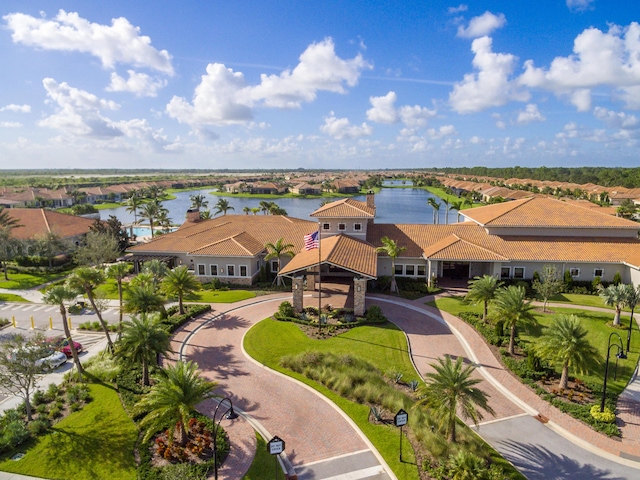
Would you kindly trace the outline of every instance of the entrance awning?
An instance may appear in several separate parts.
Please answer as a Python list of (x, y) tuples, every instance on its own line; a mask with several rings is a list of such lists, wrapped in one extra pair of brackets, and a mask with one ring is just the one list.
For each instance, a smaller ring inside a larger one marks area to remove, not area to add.
[(169, 262), (176, 259), (176, 256), (171, 256), (155, 254), (151, 254), (147, 255), (143, 254), (126, 254), (122, 259), (123, 261), (132, 262), (141, 262), (153, 260), (158, 260), (162, 262)]

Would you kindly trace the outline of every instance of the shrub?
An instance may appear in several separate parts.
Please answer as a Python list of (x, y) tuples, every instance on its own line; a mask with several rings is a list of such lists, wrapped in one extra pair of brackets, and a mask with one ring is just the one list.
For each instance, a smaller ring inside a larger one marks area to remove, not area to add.
[(613, 278), (612, 283), (617, 286), (618, 285), (622, 283), (622, 280), (620, 272), (616, 271)]
[(47, 402), (47, 399), (44, 393), (40, 390), (36, 390), (33, 395), (31, 399), (31, 401), (32, 405), (37, 406), (38, 406)]
[(62, 415), (62, 411), (60, 407), (56, 405), (55, 405), (53, 406), (52, 406), (49, 412), (48, 417), (49, 419), (54, 420), (58, 418)]
[(60, 390), (59, 386), (53, 383), (50, 383), (47, 389), (46, 395), (47, 401), (51, 402), (55, 400), (59, 394)]
[(286, 301), (285, 301), (280, 304), (280, 305), (278, 309), (278, 313), (280, 316), (287, 317), (295, 317), (295, 312), (290, 302)]
[(5, 425), (4, 430), (0, 439), (0, 450), (12, 449), (24, 442), (30, 437), (30, 433), (23, 421), (19, 420), (14, 420)]
[(31, 435), (35, 437), (41, 435), (45, 433), (49, 430), (50, 426), (50, 422), (45, 418), (39, 418), (29, 423), (27, 427)]
[(85, 370), (99, 380), (105, 382), (114, 382), (122, 367), (120, 363), (115, 359), (113, 355), (108, 352), (103, 352), (89, 359), (83, 366)]
[(615, 422), (616, 418), (615, 413), (611, 411), (608, 407), (605, 407), (603, 412), (600, 411), (600, 405), (594, 404), (590, 409), (590, 413), (592, 417), (596, 420), (600, 422), (607, 423), (611, 424)]
[(178, 328), (188, 321), (201, 315), (211, 310), (211, 305), (207, 304), (189, 304), (184, 306), (185, 311), (186, 313), (182, 315), (170, 315), (165, 319), (161, 320), (166, 329), (171, 333), (175, 332)]
[(386, 318), (382, 313), (382, 311), (380, 307), (376, 305), (372, 305), (366, 312), (365, 316), (367, 323), (379, 324), (384, 323), (388, 320)]

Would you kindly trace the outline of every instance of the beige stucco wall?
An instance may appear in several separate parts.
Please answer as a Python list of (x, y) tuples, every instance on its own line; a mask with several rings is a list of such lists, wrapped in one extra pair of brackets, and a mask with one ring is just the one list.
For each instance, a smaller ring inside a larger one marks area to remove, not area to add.
[[(352, 219), (354, 218), (332, 218), (328, 219), (319, 219), (322, 229), (323, 224), (328, 223), (331, 227), (327, 230), (321, 229), (321, 237), (324, 238), (334, 235), (341, 234), (345, 234), (361, 240), (366, 240), (366, 236), (368, 220), (365, 218)], [(338, 230), (338, 224), (345, 223), (345, 230)], [(354, 230), (354, 224), (361, 224), (361, 230), (359, 231)]]

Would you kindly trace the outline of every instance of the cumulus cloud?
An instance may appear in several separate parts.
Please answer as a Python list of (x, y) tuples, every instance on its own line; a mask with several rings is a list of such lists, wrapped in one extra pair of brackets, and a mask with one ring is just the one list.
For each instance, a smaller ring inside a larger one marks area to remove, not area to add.
[(495, 30), (503, 27), (506, 23), (506, 17), (501, 13), (497, 15), (487, 11), (483, 14), (472, 18), (466, 28), (462, 24), (458, 28), (457, 36), (463, 38), (476, 38), (489, 35)]
[(373, 131), (372, 127), (364, 123), (360, 126), (350, 124), (349, 120), (346, 118), (336, 118), (333, 111), (331, 112), (329, 117), (325, 117), (325, 124), (320, 127), (320, 130), (324, 133), (338, 140), (356, 138), (371, 135)]
[(545, 117), (539, 112), (537, 105), (533, 104), (528, 104), (524, 111), (520, 111), (517, 118), (516, 122), (521, 125), (525, 125), (534, 121), (545, 121)]
[(18, 128), (23, 126), (22, 123), (18, 122), (4, 121), (2, 122), (0, 122), (0, 127), (3, 128)]
[(593, 27), (583, 31), (574, 41), (573, 54), (566, 57), (556, 57), (551, 63), (548, 69), (535, 67), (532, 60), (525, 61), (525, 71), (518, 79), (519, 84), (529, 87), (544, 89), (565, 97), (581, 111), (588, 111), (591, 107), (592, 89), (603, 86), (613, 87), (628, 108), (640, 108), (640, 24), (633, 22), (627, 27), (611, 25), (607, 33)]
[(465, 75), (463, 81), (455, 84), (453, 90), (449, 96), (449, 101), (453, 109), (459, 113), (468, 113), (477, 112), (492, 107), (504, 106), (510, 100), (526, 101), (530, 98), (528, 92), (518, 91), (517, 86), (509, 79), (517, 59), (514, 55), (497, 53), (492, 52), (492, 39), (486, 36), (473, 40), (471, 49), (474, 54), (473, 65), (479, 73), (470, 73)]
[(3, 107), (0, 107), (0, 112), (3, 111), (8, 111), (22, 113), (28, 113), (32, 110), (31, 109), (30, 105), (24, 104), (25, 105), (10, 104)]
[(453, 125), (446, 125), (439, 128), (438, 130), (433, 128), (428, 130), (427, 133), (432, 139), (440, 139), (446, 136), (456, 135), (457, 131)]
[(455, 7), (449, 7), (446, 11), (450, 14), (455, 14), (463, 12), (468, 10), (468, 6), (465, 4), (460, 4), (459, 6)]
[(580, 12), (588, 10), (593, 8), (593, 4), (595, 0), (566, 0), (566, 4), (570, 11), (575, 12)]
[(192, 103), (181, 97), (174, 96), (166, 108), (168, 115), (182, 123), (190, 125), (195, 130), (201, 129), (206, 125), (221, 126), (248, 122), (253, 119), (253, 107), (274, 108), (300, 108), (302, 103), (314, 101), (319, 91), (326, 91), (343, 94), (347, 91), (345, 86), (356, 86), (362, 70), (372, 68), (360, 54), (348, 61), (336, 56), (333, 40), (328, 38), (321, 42), (312, 44), (300, 55), (298, 65), (292, 70), (286, 70), (278, 75), (261, 75), (259, 85), (248, 85), (242, 73), (236, 72), (222, 64), (209, 64), (200, 84), (196, 87)]
[(426, 126), (428, 120), (436, 115), (436, 111), (417, 105), (412, 106), (406, 105), (395, 109), (395, 104), (397, 97), (396, 92), (390, 91), (387, 95), (379, 97), (370, 97), (371, 109), (367, 110), (366, 114), (368, 120), (378, 123), (392, 124), (401, 121), (405, 126), (412, 127)]
[(114, 68), (116, 63), (129, 64), (139, 67), (150, 68), (170, 75), (174, 73), (170, 54), (165, 50), (158, 50), (151, 46), (151, 38), (140, 34), (140, 30), (123, 17), (112, 19), (111, 26), (92, 23), (80, 17), (78, 13), (61, 11), (52, 19), (38, 18), (22, 13), (14, 13), (2, 16), (12, 33), (13, 42), (48, 50), (72, 51), (87, 53), (99, 58), (105, 68)]
[(157, 91), (167, 85), (166, 80), (155, 79), (143, 73), (138, 73), (132, 70), (127, 70), (129, 77), (128, 79), (121, 77), (116, 73), (112, 71), (110, 84), (106, 89), (107, 91), (118, 92), (130, 92), (139, 97), (153, 97), (157, 96)]
[(640, 120), (634, 115), (627, 114), (624, 112), (617, 112), (601, 107), (596, 107), (594, 110), (594, 116), (610, 127), (628, 130), (632, 130), (640, 128)]

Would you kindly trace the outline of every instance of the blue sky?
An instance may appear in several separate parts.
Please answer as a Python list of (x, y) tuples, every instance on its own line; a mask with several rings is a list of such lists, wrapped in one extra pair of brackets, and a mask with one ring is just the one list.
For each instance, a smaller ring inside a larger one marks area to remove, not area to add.
[(360, 168), (421, 168), (455, 166), (640, 166), (640, 2), (624, 0), (493, 1), (458, 3), (438, 1), (181, 1), (3, 1), (0, 8), (0, 168)]

